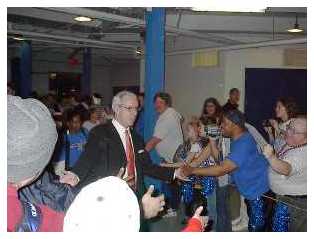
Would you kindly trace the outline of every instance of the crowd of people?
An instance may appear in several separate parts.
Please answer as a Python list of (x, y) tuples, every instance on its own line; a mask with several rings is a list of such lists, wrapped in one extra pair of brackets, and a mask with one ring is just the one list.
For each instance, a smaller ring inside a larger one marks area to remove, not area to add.
[[(155, 109), (158, 116), (152, 137), (144, 143), (144, 94), (135, 94), (124, 90), (114, 96), (110, 107), (102, 107), (100, 94), (82, 97), (66, 96), (59, 105), (54, 94), (50, 94), (40, 99), (22, 99), (16, 96), (8, 95), (8, 231), (86, 231), (98, 228), (106, 231), (117, 230), (121, 227), (121, 221), (125, 230), (136, 231), (150, 231), (151, 219), (166, 216), (179, 216), (178, 212), (183, 205), (186, 214), (182, 219), (182, 231), (233, 231), (230, 209), (230, 187), (235, 187), (239, 192), (243, 201), (240, 211), (248, 216), (247, 231), (306, 231), (307, 183), (306, 149), (307, 141), (307, 123), (305, 115), (299, 115), (297, 104), (292, 98), (279, 98), (275, 108), (276, 118), (264, 121), (264, 129), (270, 138), (265, 139), (253, 126), (246, 122), (245, 115), (237, 108), (241, 92), (236, 88), (230, 89), (228, 102), (222, 107), (216, 98), (205, 99), (201, 114), (186, 120), (172, 105), (171, 94), (159, 91), (154, 98)], [(145, 176), (149, 176), (163, 181), (163, 187), (157, 191), (153, 186), (145, 187)], [(154, 149), (160, 159), (158, 164), (152, 162), (151, 156)]]

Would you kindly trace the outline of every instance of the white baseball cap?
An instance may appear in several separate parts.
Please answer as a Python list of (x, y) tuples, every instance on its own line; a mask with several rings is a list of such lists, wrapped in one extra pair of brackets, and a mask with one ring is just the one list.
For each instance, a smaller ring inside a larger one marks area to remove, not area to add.
[(68, 232), (93, 232), (97, 231), (112, 232), (119, 232), (122, 230), (125, 232), (138, 232), (140, 228), (140, 210), (136, 195), (134, 193), (129, 187), (125, 181), (117, 177), (111, 176), (99, 180), (84, 187), (77, 196), (67, 211), (64, 221), (63, 231)]

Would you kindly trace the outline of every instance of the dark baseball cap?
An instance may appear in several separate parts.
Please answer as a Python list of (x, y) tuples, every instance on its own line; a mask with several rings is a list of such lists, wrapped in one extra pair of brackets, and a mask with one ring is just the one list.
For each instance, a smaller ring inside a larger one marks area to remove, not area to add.
[(238, 126), (244, 129), (245, 129), (245, 118), (244, 114), (240, 111), (236, 109), (235, 110), (231, 110), (224, 113), (224, 117), (225, 117), (232, 122)]

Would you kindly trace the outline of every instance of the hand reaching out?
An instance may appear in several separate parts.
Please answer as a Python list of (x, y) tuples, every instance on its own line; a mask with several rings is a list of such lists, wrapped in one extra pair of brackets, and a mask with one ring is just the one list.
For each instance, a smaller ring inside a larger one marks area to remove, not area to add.
[(189, 176), (193, 174), (193, 170), (194, 168), (188, 165), (183, 165), (185, 166), (180, 167), (180, 173), (185, 177)]
[(275, 156), (274, 150), (272, 146), (268, 144), (264, 146), (263, 151), (264, 156), (268, 159), (269, 159)]
[(71, 185), (73, 187), (77, 185), (79, 181), (79, 180), (78, 176), (70, 171), (65, 171), (63, 175), (60, 176), (60, 183), (63, 183)]
[(189, 172), (184, 170), (186, 167), (191, 168), (193, 168), (187, 165), (183, 165), (182, 167), (176, 169), (175, 172), (175, 178), (176, 178), (182, 181), (191, 181), (187, 176), (191, 175), (187, 173)]
[(164, 210), (165, 200), (164, 195), (161, 195), (157, 197), (152, 197), (152, 194), (154, 190), (154, 186), (152, 184), (144, 195), (141, 200), (143, 208), (145, 218), (148, 219), (152, 218), (158, 215), (158, 213)]
[(202, 227), (202, 230), (203, 232), (208, 222), (208, 216), (201, 216), (201, 214), (203, 210), (203, 206), (201, 206), (197, 208), (193, 216), (193, 218), (194, 218), (198, 219), (201, 223)]

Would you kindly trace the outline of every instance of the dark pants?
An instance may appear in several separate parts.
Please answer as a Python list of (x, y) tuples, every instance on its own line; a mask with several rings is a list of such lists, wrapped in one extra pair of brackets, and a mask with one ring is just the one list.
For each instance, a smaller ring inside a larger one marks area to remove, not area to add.
[(232, 228), (230, 212), (229, 207), (229, 186), (227, 185), (225, 186), (216, 188), (216, 204), (217, 216), (217, 220), (216, 231), (219, 232), (232, 232)]
[(165, 194), (166, 202), (168, 207), (176, 210), (179, 208), (180, 202), (180, 188), (176, 181), (171, 183), (163, 183), (162, 188), (163, 193)]

